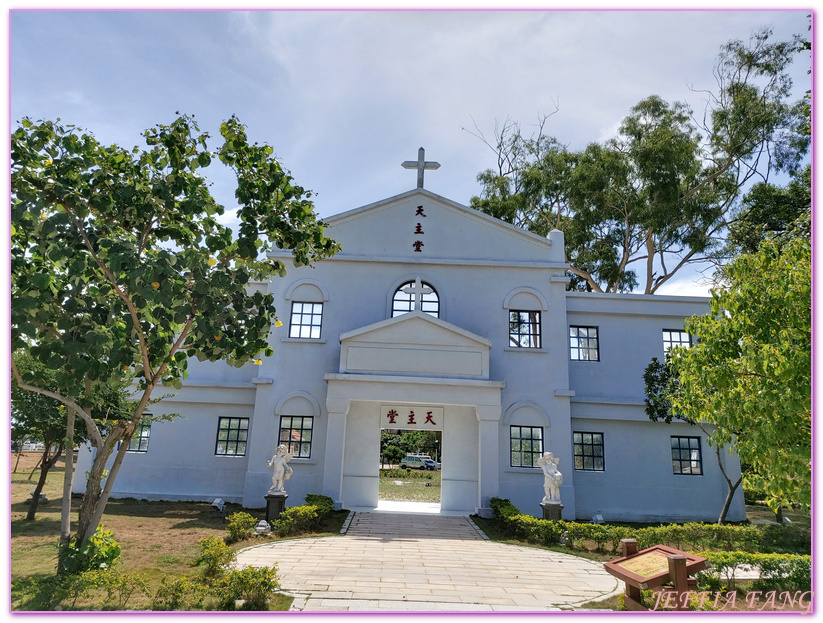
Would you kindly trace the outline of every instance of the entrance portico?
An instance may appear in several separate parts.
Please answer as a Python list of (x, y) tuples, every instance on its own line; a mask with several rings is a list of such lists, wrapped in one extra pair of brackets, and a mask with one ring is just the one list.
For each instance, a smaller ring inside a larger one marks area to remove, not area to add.
[(443, 432), (441, 507), (442, 511), (489, 514), (489, 498), (498, 495), (499, 480), (498, 431), (502, 411), (501, 392), (506, 383), (488, 379), (489, 341), (419, 311), (415, 311), (341, 336), (340, 373), (326, 374), (328, 423), (323, 492), (344, 507), (375, 507), (378, 499), (378, 470), (381, 428), (408, 428), (408, 411), (416, 410), (419, 423), (424, 424), (427, 412), (438, 413), (437, 418), (427, 418), (430, 425)]

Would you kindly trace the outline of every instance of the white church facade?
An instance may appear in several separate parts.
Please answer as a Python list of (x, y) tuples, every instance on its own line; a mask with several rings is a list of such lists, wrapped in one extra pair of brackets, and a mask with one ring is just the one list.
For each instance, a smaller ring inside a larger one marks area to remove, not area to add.
[[(643, 371), (653, 357), (663, 359), (665, 348), (690, 341), (683, 329), (684, 318), (709, 311), (707, 298), (568, 292), (563, 232), (553, 231), (547, 240), (425, 190), (419, 188), (327, 219), (327, 234), (343, 245), (340, 253), (311, 267), (291, 267), (289, 252), (275, 254), (290, 266), (286, 277), (254, 286), (272, 293), (283, 326), (272, 330), (273, 356), (240, 368), (192, 360), (184, 387), (151, 407), (152, 414), (177, 413), (175, 421), (148, 422), (137, 432), (116, 481), (113, 496), (155, 500), (224, 500), (252, 508), (264, 508), (272, 474), (266, 463), (281, 442), (294, 454), (287, 506), (300, 505), (308, 492), (329, 495), (343, 508), (373, 508), (377, 505), (381, 429), (426, 429), (442, 431), (441, 511), (488, 515), (490, 497), (508, 498), (524, 513), (540, 516), (544, 477), (535, 459), (548, 450), (561, 459), (563, 518), (652, 521), (716, 520), (728, 489), (717, 464), (721, 460), (732, 481), (741, 473), (737, 458), (723, 451), (718, 457), (698, 426), (649, 422), (644, 410)], [(741, 491), (736, 494), (728, 519), (746, 519)], [(81, 450), (78, 471), (89, 469), (90, 451)]]

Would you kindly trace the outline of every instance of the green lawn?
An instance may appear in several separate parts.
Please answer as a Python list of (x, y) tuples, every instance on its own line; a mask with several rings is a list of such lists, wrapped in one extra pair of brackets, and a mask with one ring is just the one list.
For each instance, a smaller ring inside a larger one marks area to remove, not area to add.
[(406, 474), (401, 474), (400, 470), (382, 470), (379, 482), (379, 499), (391, 501), (405, 501), (427, 503), (440, 503), (441, 475), (440, 470), (426, 471), (418, 471), (406, 470)]

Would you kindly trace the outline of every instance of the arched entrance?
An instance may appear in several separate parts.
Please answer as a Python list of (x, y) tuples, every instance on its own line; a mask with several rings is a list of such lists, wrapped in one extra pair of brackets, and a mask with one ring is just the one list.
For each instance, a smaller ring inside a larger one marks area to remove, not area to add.
[(441, 507), (443, 511), (472, 513), (488, 508), (489, 498), (498, 494), (499, 473), (498, 438), (503, 383), (488, 380), (490, 341), (418, 311), (414, 311), (340, 336), (341, 346), (340, 373), (326, 374), (328, 423), (324, 469), (323, 491), (345, 507), (376, 507), (378, 499), (378, 465), (380, 430), (389, 425), (438, 429), (443, 431), (442, 452), (448, 459), (441, 472)]

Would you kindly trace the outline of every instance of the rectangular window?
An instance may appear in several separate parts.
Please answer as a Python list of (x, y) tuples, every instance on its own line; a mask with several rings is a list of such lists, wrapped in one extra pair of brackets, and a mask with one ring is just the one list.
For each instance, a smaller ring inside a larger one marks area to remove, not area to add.
[(542, 427), (510, 426), (510, 465), (513, 467), (536, 467), (538, 458), (542, 455), (543, 450), (542, 441)]
[(288, 451), (296, 458), (311, 458), (311, 452), (313, 417), (309, 416), (281, 416), (280, 423), (280, 430), (279, 443), (287, 446)]
[(597, 327), (577, 326), (570, 326), (569, 330), (570, 342), (570, 352), (571, 360), (578, 361), (599, 361), (599, 340)]
[(231, 456), (245, 456), (249, 422), (249, 418), (240, 418), (220, 417), (218, 425), (216, 451), (216, 455)]
[(509, 346), (519, 348), (541, 348), (540, 323), (540, 311), (528, 311), (510, 310), (509, 315), (509, 331), (510, 337)]
[(592, 471), (604, 471), (603, 433), (577, 432), (573, 432), (573, 443), (574, 465), (575, 470)]
[(151, 425), (151, 421), (150, 417), (143, 416), (141, 419), (130, 440), (128, 450), (130, 452), (147, 452), (149, 443)]
[(321, 330), (323, 303), (293, 302), (291, 316), (289, 338), (319, 339), (321, 336)]
[(663, 345), (664, 353), (667, 353), (672, 347), (680, 347), (689, 348), (691, 345), (691, 337), (688, 332), (677, 330), (671, 330), (663, 329)]
[(671, 436), (671, 443), (673, 474), (696, 475), (702, 475), (702, 461), (700, 441), (700, 437)]

